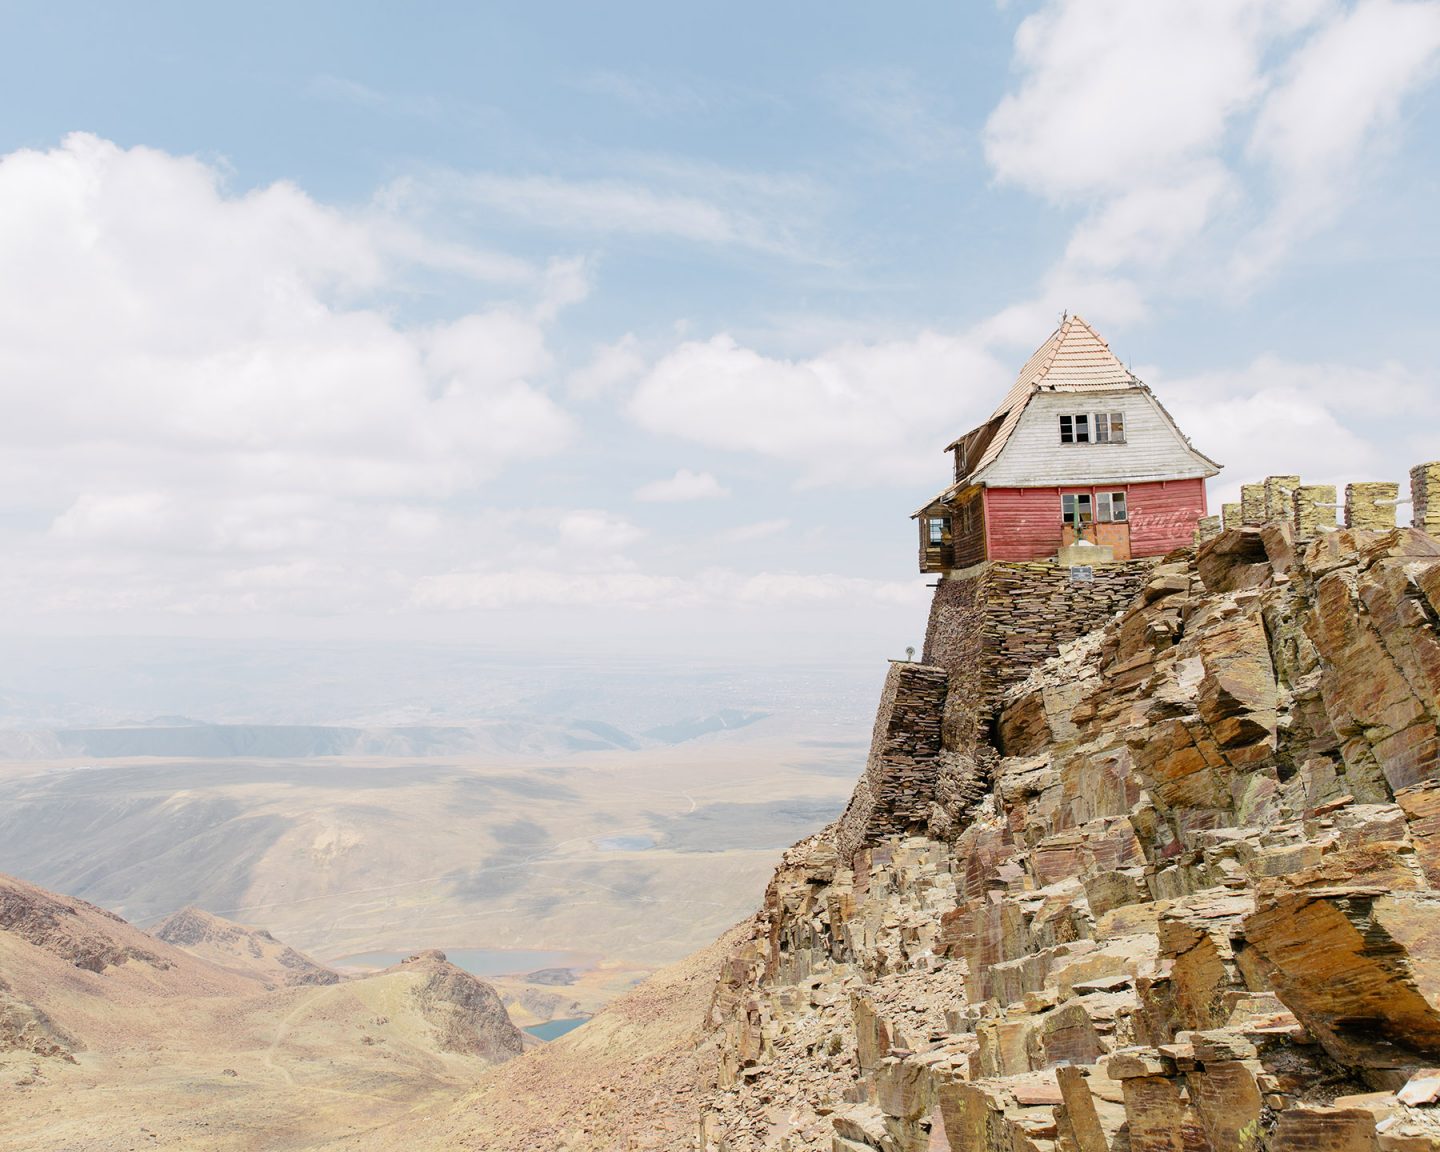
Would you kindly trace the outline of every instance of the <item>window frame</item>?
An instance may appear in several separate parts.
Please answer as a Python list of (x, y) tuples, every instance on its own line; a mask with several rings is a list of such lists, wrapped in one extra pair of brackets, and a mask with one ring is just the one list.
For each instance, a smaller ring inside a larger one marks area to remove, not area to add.
[(1107, 410), (1094, 412), (1072, 412), (1059, 414), (1059, 438), (1062, 445), (1107, 443), (1126, 444), (1126, 416), (1124, 410)]
[(1104, 412), (1095, 412), (1093, 418), (1094, 435), (1092, 443), (1111, 443), (1122, 444), (1126, 442), (1126, 425), (1124, 410), (1109, 410)]
[(1091, 492), (1061, 492), (1061, 509), (1062, 523), (1078, 531), (1083, 525), (1095, 523), (1095, 505)]
[(930, 516), (927, 517), (926, 538), (928, 547), (944, 547), (946, 517)]
[(1097, 523), (1128, 523), (1128, 502), (1126, 490), (1108, 490), (1095, 493), (1095, 517)]

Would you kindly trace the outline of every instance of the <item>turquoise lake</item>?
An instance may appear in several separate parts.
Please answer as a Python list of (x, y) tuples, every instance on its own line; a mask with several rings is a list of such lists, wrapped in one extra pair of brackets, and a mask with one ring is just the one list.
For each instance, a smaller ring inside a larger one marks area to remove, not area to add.
[(542, 1040), (551, 1041), (571, 1031), (587, 1022), (588, 1018), (557, 1019), (526, 1027), (524, 1031)]

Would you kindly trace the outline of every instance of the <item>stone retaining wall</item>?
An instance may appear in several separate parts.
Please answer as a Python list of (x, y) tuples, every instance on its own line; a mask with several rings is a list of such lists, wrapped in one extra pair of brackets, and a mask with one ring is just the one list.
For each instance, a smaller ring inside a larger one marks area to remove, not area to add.
[(892, 663), (883, 688), (865, 771), (840, 822), (836, 846), (843, 860), (850, 860), (859, 848), (884, 836), (903, 834), (926, 826), (937, 791), (941, 749), (941, 725), (948, 685), (945, 669), (896, 660)]
[(1070, 569), (1047, 563), (992, 563), (963, 576), (950, 576), (939, 585), (933, 601), (924, 650), (925, 663), (945, 668), (952, 678), (945, 729), (946, 747), (965, 752), (981, 734), (999, 695), (1059, 651), (1059, 647), (1105, 624), (1140, 594), (1156, 561), (1142, 560), (1094, 567), (1087, 581), (1078, 582)]
[(1155, 560), (1096, 566), (1081, 580), (1068, 568), (1049, 563), (990, 563), (940, 581), (933, 599), (922, 664), (892, 663), (878, 711), (867, 767), (839, 827), (837, 848), (843, 861), (874, 839), (944, 822), (947, 810), (970, 800), (991, 756), (990, 725), (1000, 695), (1058, 652), (1060, 646), (1104, 625), (1133, 601), (1147, 581)]

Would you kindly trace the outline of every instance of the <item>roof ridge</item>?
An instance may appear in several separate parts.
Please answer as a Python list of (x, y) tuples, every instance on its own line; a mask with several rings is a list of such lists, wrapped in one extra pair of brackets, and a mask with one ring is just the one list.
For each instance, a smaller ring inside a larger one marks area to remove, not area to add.
[(1072, 324), (1077, 317), (1072, 317), (1067, 313), (1058, 327), (1047, 339), (1046, 343), (1053, 339), (1054, 343), (1046, 359), (1030, 382), (1031, 390), (1047, 375), (1067, 337)]

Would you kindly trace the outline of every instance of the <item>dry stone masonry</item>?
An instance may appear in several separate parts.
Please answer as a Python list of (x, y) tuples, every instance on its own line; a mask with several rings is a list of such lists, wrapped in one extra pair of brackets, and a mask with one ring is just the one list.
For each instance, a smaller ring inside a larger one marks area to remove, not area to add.
[[(1270, 487), (1279, 513), (1253, 506), (1211, 540), (1152, 564), (1097, 568), (1083, 584), (1055, 566), (997, 565), (943, 580), (936, 590), (923, 663), (892, 666), (869, 765), (845, 820), (788, 851), (745, 941), (723, 966), (709, 1014), (723, 1054), (697, 1130), (703, 1152), (1409, 1152), (1440, 1149), (1440, 539), (1393, 525), (1395, 495), (1355, 486), (1349, 521), (1388, 509), (1389, 528), (1333, 527), (1333, 493), (1286, 476)], [(1440, 465), (1412, 480), (1417, 523), (1440, 503)]]
[(1390, 482), (1349, 483), (1346, 487), (1346, 527), (1374, 531), (1383, 531), (1396, 526), (1396, 509), (1399, 492), (1399, 484)]
[(1263, 486), (1264, 512), (1266, 522), (1288, 519), (1292, 514), (1294, 492), (1300, 485), (1300, 476), (1267, 476)]
[(886, 679), (872, 737), (872, 746), (866, 769), (842, 818), (837, 834), (842, 854), (849, 858), (863, 843), (925, 827), (938, 784), (942, 716), (949, 682), (944, 668), (893, 660)]
[(1256, 525), (1265, 522), (1267, 515), (1265, 486), (1261, 484), (1248, 484), (1241, 487), (1241, 518), (1244, 524)]
[(1410, 472), (1414, 526), (1432, 535), (1440, 536), (1440, 462), (1432, 462), (1415, 466)]
[(1332, 485), (1301, 485), (1294, 490), (1293, 519), (1297, 539), (1311, 540), (1322, 531), (1334, 529), (1337, 525), (1336, 506), (1336, 488)]

